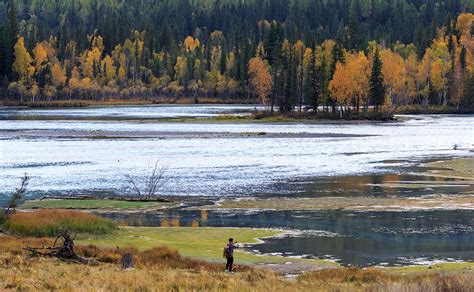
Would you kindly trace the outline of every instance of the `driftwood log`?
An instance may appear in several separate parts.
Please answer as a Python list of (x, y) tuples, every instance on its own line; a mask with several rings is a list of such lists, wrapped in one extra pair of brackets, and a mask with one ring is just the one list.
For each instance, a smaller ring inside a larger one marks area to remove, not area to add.
[[(72, 239), (70, 231), (61, 231), (57, 237), (52, 247), (47, 247), (39, 248), (29, 247), (23, 248), (30, 252), (32, 256), (36, 256), (55, 257), (59, 259), (64, 261), (77, 263), (91, 265), (95, 265), (99, 263), (94, 260), (82, 257), (77, 254), (74, 249), (74, 243), (75, 235)], [(61, 242), (59, 241), (63, 241), (61, 245), (56, 245)]]

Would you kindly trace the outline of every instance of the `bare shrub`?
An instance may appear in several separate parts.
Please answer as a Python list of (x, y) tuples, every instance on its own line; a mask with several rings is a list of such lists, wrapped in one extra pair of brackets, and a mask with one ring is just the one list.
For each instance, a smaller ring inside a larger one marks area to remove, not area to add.
[(19, 188), (15, 189), (15, 191), (12, 195), (8, 203), (7, 207), (5, 211), (5, 215), (8, 216), (16, 209), (19, 203), (23, 198), (25, 193), (27, 192), (27, 188), (30, 178), (26, 172), (23, 177), (21, 179), (21, 184)]
[(165, 167), (156, 162), (153, 168), (148, 168), (147, 175), (143, 178), (135, 177), (130, 174), (125, 174), (124, 176), (127, 183), (130, 195), (143, 199), (149, 200), (157, 198), (159, 190), (162, 188), (165, 182), (165, 178), (164, 176), (166, 169)]

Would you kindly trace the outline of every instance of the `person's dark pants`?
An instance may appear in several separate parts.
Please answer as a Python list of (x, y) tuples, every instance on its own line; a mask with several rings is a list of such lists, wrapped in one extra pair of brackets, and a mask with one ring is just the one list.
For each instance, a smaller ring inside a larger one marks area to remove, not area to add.
[(230, 272), (232, 271), (234, 259), (233, 257), (227, 257), (227, 259), (226, 270)]

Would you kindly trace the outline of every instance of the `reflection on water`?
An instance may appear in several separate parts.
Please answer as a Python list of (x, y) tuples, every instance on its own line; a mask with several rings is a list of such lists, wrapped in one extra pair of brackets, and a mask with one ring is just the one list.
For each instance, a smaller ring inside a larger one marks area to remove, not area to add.
[(340, 263), (347, 265), (370, 265), (385, 264), (392, 265), (405, 264), (409, 261), (421, 258), (443, 260), (474, 260), (474, 211), (388, 212), (354, 212), (332, 211), (291, 211), (239, 212), (195, 211), (175, 210), (157, 213), (129, 215), (115, 213), (107, 215), (116, 219), (120, 219), (132, 224), (138, 216), (142, 224), (149, 226), (192, 226), (282, 228), (290, 230), (288, 236), (266, 240), (264, 244), (251, 247), (258, 252), (298, 256), (302, 255), (321, 258), (338, 259)]
[[(378, 197), (401, 196), (417, 196), (439, 194), (456, 194), (474, 192), (474, 185), (472, 181), (454, 178), (450, 178), (409, 174), (385, 173), (372, 173), (374, 174), (360, 175), (336, 176), (331, 177), (299, 178), (293, 179), (283, 182), (274, 184), (271, 189), (281, 190), (277, 193), (275, 192), (261, 193), (257, 194), (271, 197), (280, 196), (296, 195), (299, 197), (336, 197), (369, 196)], [(405, 168), (404, 171), (409, 172), (411, 168)]]

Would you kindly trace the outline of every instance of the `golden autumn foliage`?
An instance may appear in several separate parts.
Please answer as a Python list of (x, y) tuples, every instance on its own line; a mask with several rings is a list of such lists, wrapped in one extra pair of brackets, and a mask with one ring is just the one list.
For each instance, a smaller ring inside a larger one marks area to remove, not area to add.
[(265, 48), (263, 42), (259, 42), (259, 43), (256, 50), (255, 57), (257, 57), (263, 60), (264, 58), (265, 60), (266, 54)]
[(370, 64), (368, 58), (363, 52), (346, 54), (346, 61), (344, 64), (339, 62), (336, 66), (336, 69), (333, 78), (329, 84), (329, 90), (340, 106), (347, 106), (353, 103), (357, 106), (363, 103), (368, 94), (369, 84)]
[[(380, 53), (386, 106), (411, 106), (415, 104), (455, 107), (461, 108), (465, 94), (465, 82), (474, 69), (473, 63), (474, 41), (473, 35), (474, 13), (463, 13), (458, 16), (455, 27), (438, 29), (437, 36), (423, 52), (413, 44), (395, 43), (389, 47), (373, 41), (368, 42), (366, 53), (345, 50), (340, 43), (330, 39), (310, 47), (311, 40), (296, 40), (280, 39), (278, 51), (272, 52), (274, 46), (264, 41), (256, 43), (242, 41), (239, 46), (229, 46), (222, 31), (213, 31), (207, 40), (201, 32), (185, 37), (183, 41), (175, 44), (176, 49), (173, 53), (167, 48), (151, 48), (149, 39), (145, 44), (145, 32), (132, 31), (130, 36), (113, 48), (105, 48), (104, 39), (96, 33), (88, 37), (88, 47), (80, 52), (74, 40), (61, 48), (57, 39), (53, 37), (34, 45), (30, 55), (23, 38), (19, 37), (14, 49), (15, 60), (12, 67), (15, 79), (7, 84), (6, 96), (19, 96), (20, 103), (37, 100), (68, 99), (106, 99), (114, 96), (148, 98), (158, 95), (182, 96), (195, 95), (222, 97), (246, 97), (251, 89), (256, 97), (266, 104), (275, 80), (274, 101), (282, 96), (288, 96), (292, 110), (297, 103), (307, 106), (314, 88), (326, 110), (330, 107), (355, 107), (368, 106), (369, 101), (368, 94), (373, 52), (377, 47)], [(262, 20), (258, 26), (265, 32), (277, 22)], [(314, 73), (311, 81), (308, 72)], [(309, 70), (314, 62), (315, 70)]]
[(32, 65), (32, 59), (28, 51), (25, 46), (23, 37), (20, 37), (14, 47), (14, 53), (15, 59), (13, 65), (13, 71), (19, 76), (20, 80), (28, 78), (32, 76), (35, 70), (35, 69)]
[(91, 78), (95, 77), (93, 73), (98, 73), (96, 72), (98, 64), (100, 64), (101, 56), (101, 52), (99, 48), (98, 47), (94, 47), (89, 51), (85, 52), (82, 57), (82, 70), (85, 76)]
[(405, 61), (405, 73), (406, 87), (406, 91), (405, 96), (401, 96), (405, 98), (404, 104), (408, 104), (419, 94), (419, 90), (417, 81), (418, 69), (418, 62), (416, 53), (411, 53)]
[[(325, 40), (319, 47), (318, 45), (317, 54), (317, 65), (320, 67), (324, 59), (326, 62), (330, 62), (332, 58), (332, 52), (335, 45), (335, 41), (330, 39), (331, 40)], [(328, 71), (330, 68), (328, 65), (327, 67)]]
[(34, 60), (36, 71), (40, 71), (43, 66), (45, 65), (48, 60), (48, 57), (47, 52), (43, 44), (44, 43), (38, 43), (36, 47), (33, 49), (34, 59)]
[(51, 68), (51, 81), (53, 86), (58, 87), (63, 86), (66, 81), (67, 77), (66, 76), (65, 70), (64, 70), (59, 62), (55, 62)]
[(189, 36), (185, 38), (184, 43), (185, 49), (189, 52), (193, 53), (195, 50), (195, 49), (199, 47), (200, 43), (198, 39), (196, 37), (196, 39), (191, 36)]
[(256, 95), (266, 107), (268, 104), (267, 98), (271, 91), (273, 86), (272, 78), (268, 67), (261, 58), (257, 57), (250, 59), (249, 64), (248, 71), (250, 78), (250, 82), (254, 90)]
[(80, 84), (80, 75), (77, 67), (74, 67), (72, 71), (72, 74), (70, 80), (69, 78), (68, 86), (71, 91), (71, 92), (79, 88)]
[(346, 105), (348, 104), (353, 93), (352, 88), (352, 82), (349, 68), (345, 64), (338, 62), (336, 65), (335, 71), (332, 79), (329, 84), (329, 90), (332, 97), (336, 100), (338, 104), (342, 105)]
[(458, 16), (456, 23), (456, 28), (461, 34), (459, 39), (461, 46), (465, 48), (467, 53), (466, 58), (467, 60), (468, 70), (472, 70), (473, 68), (474, 39), (473, 35), (473, 31), (472, 31), (474, 23), (474, 14), (470, 13), (463, 13)]
[(387, 49), (383, 49), (381, 53), (381, 59), (383, 64), (382, 69), (382, 73), (384, 80), (384, 84), (387, 90), (388, 99), (391, 103), (403, 95), (407, 94), (406, 79), (406, 69), (405, 62), (401, 56)]
[(304, 55), (305, 51), (305, 47), (304, 43), (300, 40), (298, 40), (294, 45), (294, 49), (297, 59), (302, 59)]
[(176, 62), (174, 69), (175, 71), (175, 78), (180, 84), (185, 77), (186, 73), (186, 58), (182, 56), (178, 56)]
[(107, 82), (114, 81), (116, 78), (116, 68), (115, 68), (113, 59), (109, 56), (111, 55), (106, 55), (101, 64), (101, 68), (104, 78)]

